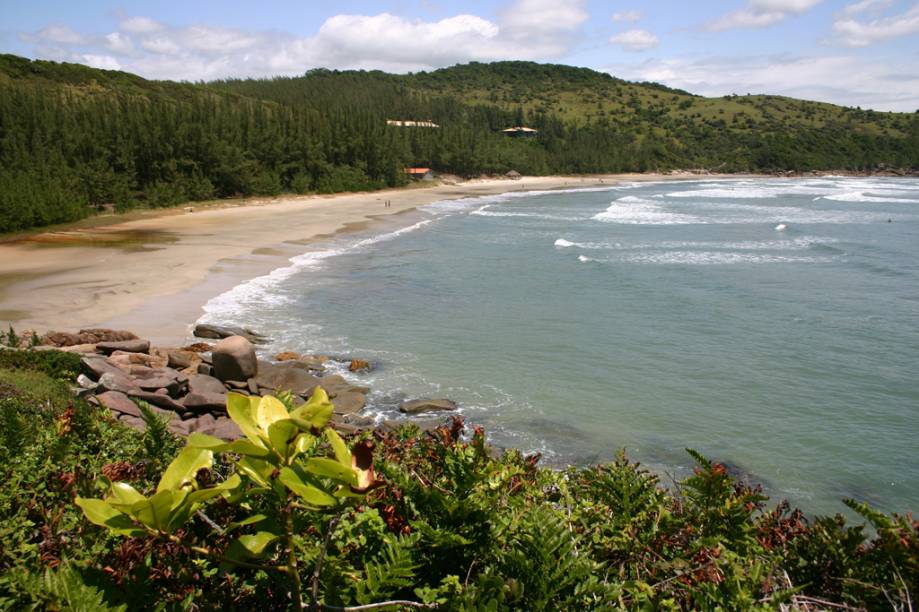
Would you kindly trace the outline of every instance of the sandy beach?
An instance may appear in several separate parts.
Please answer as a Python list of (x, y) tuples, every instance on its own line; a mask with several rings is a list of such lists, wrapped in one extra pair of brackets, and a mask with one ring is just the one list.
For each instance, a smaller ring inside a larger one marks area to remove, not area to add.
[(482, 179), (455, 184), (325, 196), (283, 196), (271, 199), (255, 199), (186, 212), (180, 207), (138, 219), (121, 221), (115, 216), (112, 223), (94, 227), (45, 232), (0, 244), (0, 323), (10, 323), (18, 330), (75, 329), (96, 326), (130, 329), (159, 343), (178, 342), (185, 338), (207, 300), (248, 279), (285, 265), (289, 258), (302, 253), (313, 243), (341, 232), (365, 230), (370, 223), (440, 200), (489, 195), (513, 191), (605, 186), (620, 180), (652, 180), (687, 178), (646, 174), (566, 177), (525, 177), (520, 180)]

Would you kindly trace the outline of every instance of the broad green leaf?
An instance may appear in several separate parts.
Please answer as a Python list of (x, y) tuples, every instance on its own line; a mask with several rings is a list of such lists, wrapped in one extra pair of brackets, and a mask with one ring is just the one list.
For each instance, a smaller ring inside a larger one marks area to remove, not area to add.
[(114, 534), (134, 537), (144, 535), (144, 531), (136, 526), (130, 517), (126, 514), (117, 510), (103, 500), (77, 497), (74, 502), (82, 509), (87, 519), (94, 524), (110, 529)]
[(187, 493), (178, 505), (174, 502), (168, 525), (168, 531), (173, 531), (177, 528), (185, 523), (196, 509), (206, 501), (213, 498), (224, 494), (228, 491), (237, 488), (243, 483), (238, 473), (233, 475), (221, 483), (213, 487)]
[(241, 527), (261, 522), (266, 520), (268, 516), (264, 514), (255, 514), (239, 521), (232, 523), (226, 527), (225, 531), (228, 532), (232, 531)]
[(316, 444), (316, 438), (308, 433), (300, 433), (294, 441), (294, 447), (297, 453), (302, 453), (311, 449)]
[(199, 470), (212, 467), (213, 463), (213, 452), (207, 449), (186, 446), (166, 469), (157, 487), (157, 492), (173, 489), (177, 489), (189, 484), (193, 483), (195, 475)]
[(349, 485), (357, 485), (357, 475), (352, 468), (343, 466), (341, 463), (327, 458), (310, 458), (303, 466), (306, 471), (319, 476), (330, 478)]
[(298, 429), (297, 425), (291, 419), (286, 418), (273, 422), (268, 428), (268, 435), (271, 446), (285, 461), (289, 455), (289, 449), (291, 438)]
[(294, 410), (291, 414), (292, 417), (306, 421), (313, 427), (320, 429), (326, 426), (331, 418), (334, 408), (325, 390), (318, 386), (314, 390), (309, 400), (303, 405)]
[(241, 561), (249, 558), (262, 556), (269, 545), (280, 537), (278, 534), (266, 531), (261, 531), (254, 534), (249, 534), (241, 536), (234, 541), (227, 549), (224, 555), (225, 560), (231, 563), (234, 561)]
[(189, 446), (208, 449), (214, 452), (231, 452), (243, 455), (250, 455), (258, 457), (263, 457), (269, 454), (268, 450), (262, 446), (254, 444), (248, 440), (235, 440), (231, 442), (227, 442), (215, 437), (195, 432), (190, 435), (187, 442)]
[(111, 487), (111, 495), (106, 501), (117, 509), (123, 511), (130, 507), (135, 503), (146, 498), (129, 484), (122, 482), (114, 482)]
[(337, 461), (350, 469), (352, 464), (352, 457), (350, 451), (338, 433), (333, 428), (329, 428), (324, 431), (325, 435), (333, 450)]
[(270, 487), (270, 476), (274, 469), (274, 466), (266, 461), (250, 457), (245, 457), (236, 462), (237, 469), (256, 483), (264, 487)]
[(183, 500), (188, 492), (167, 489), (158, 492), (150, 498), (137, 502), (131, 507), (130, 514), (137, 520), (149, 528), (163, 532), (168, 532), (172, 512), (177, 496)]
[(217, 452), (225, 450), (227, 443), (219, 438), (197, 432), (192, 432), (187, 439), (187, 445), (199, 448), (203, 448)]
[(267, 433), (270, 426), (274, 423), (280, 420), (289, 418), (289, 414), (285, 406), (276, 398), (270, 395), (261, 398), (255, 413), (255, 420), (256, 424), (263, 432)]
[(249, 397), (234, 393), (227, 393), (227, 411), (232, 420), (237, 424), (245, 436), (254, 444), (258, 446), (265, 447), (261, 439), (258, 427), (253, 417), (252, 403)]
[(324, 491), (303, 481), (295, 471), (287, 467), (281, 469), (279, 476), (279, 481), (310, 505), (318, 507), (333, 506), (337, 504), (338, 500)]

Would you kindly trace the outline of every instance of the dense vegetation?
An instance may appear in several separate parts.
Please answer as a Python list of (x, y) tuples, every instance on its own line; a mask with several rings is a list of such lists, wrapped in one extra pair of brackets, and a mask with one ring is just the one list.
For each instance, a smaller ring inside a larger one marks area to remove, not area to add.
[[(404, 184), (403, 167), (417, 165), (466, 176), (515, 170), (528, 174), (642, 171), (704, 167), (726, 172), (829, 169), (866, 171), (881, 167), (919, 169), (919, 115), (874, 112), (772, 96), (700, 97), (655, 84), (626, 82), (588, 69), (520, 62), (463, 65), (427, 73), (397, 76), (380, 72), (312, 70), (301, 77), (264, 80), (231, 80), (197, 84), (149, 81), (131, 74), (4, 55), (0, 57), (0, 233), (77, 219), (101, 205), (114, 204), (118, 210), (241, 195), (364, 190)], [(517, 140), (502, 135), (500, 129), (523, 124), (539, 129), (538, 138)], [(440, 129), (386, 126), (386, 119), (434, 120)]]
[[(278, 508), (261, 499), (279, 486), (260, 487), (251, 443), (198, 470), (192, 465), (180, 479), (163, 473), (181, 446), (151, 414), (144, 434), (120, 426), (103, 411), (71, 397), (66, 381), (73, 375), (68, 358), (47, 351), (25, 358), (0, 349), (0, 589), (0, 608), (74, 610), (135, 609), (285, 609), (294, 594), (289, 560), (293, 554), (309, 602), (314, 584), (318, 609), (338, 609), (396, 599), (452, 610), (671, 609), (773, 609), (784, 603), (823, 609), (908, 609), (919, 587), (919, 524), (910, 517), (884, 515), (852, 502), (870, 526), (850, 526), (840, 516), (809, 519), (781, 503), (769, 508), (759, 489), (733, 480), (724, 467), (695, 454), (697, 473), (671, 490), (662, 488), (656, 477), (622, 457), (610, 464), (560, 472), (539, 468), (538, 459), (510, 451), (495, 459), (479, 429), (464, 435), (461, 421), (425, 434), (412, 427), (353, 439), (373, 444), (378, 488), (332, 510), (319, 499), (289, 506), (300, 529), (288, 543), (262, 538)], [(131, 483), (131, 495), (152, 495), (161, 477), (197, 493), (216, 485), (232, 489), (244, 481), (256, 497), (217, 496), (206, 503), (202, 512), (170, 525), (168, 533), (143, 527), (163, 519), (140, 515), (136, 523), (111, 523), (130, 535), (118, 536), (85, 520), (74, 499), (106, 496), (113, 482)], [(250, 563), (234, 563), (240, 539), (248, 546)], [(314, 454), (339, 456), (334, 436)], [(311, 481), (323, 488), (340, 476), (333, 470)], [(288, 483), (283, 469), (263, 473)], [(284, 436), (269, 435), (260, 439), (286, 445)]]

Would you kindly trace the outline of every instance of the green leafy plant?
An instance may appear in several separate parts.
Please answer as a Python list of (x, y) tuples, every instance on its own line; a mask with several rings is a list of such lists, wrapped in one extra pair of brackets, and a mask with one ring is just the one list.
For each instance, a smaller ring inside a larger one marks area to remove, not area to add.
[[(259, 507), (261, 511), (247, 514), (224, 529), (214, 524), (220, 536), (243, 530), (222, 550), (212, 546), (191, 546), (192, 551), (218, 560), (227, 568), (242, 567), (283, 574), (289, 579), (291, 600), (299, 607), (304, 603), (300, 553), (305, 547), (301, 534), (317, 512), (331, 517), (327, 523), (325, 544), (316, 559), (311, 604), (318, 604), (318, 578), (330, 533), (342, 511), (364, 496), (375, 484), (371, 446), (360, 442), (350, 449), (328, 424), (334, 408), (323, 389), (317, 388), (308, 402), (296, 408), (271, 395), (262, 398), (228, 394), (227, 411), (247, 438), (228, 443), (213, 437), (197, 433), (190, 435), (186, 446), (164, 472), (153, 494), (148, 497), (125, 482), (111, 482), (106, 499), (76, 498), (76, 502), (91, 522), (109, 529), (113, 534), (126, 537), (151, 536), (182, 542), (179, 531), (194, 515), (206, 516), (201, 512), (207, 503), (218, 498), (245, 509)], [(215, 452), (231, 457), (235, 472), (217, 485), (202, 487), (196, 478), (199, 471), (213, 468)], [(386, 564), (373, 573), (374, 581), (381, 586), (398, 579), (404, 563), (395, 547)], [(327, 447), (331, 454), (321, 452)]]

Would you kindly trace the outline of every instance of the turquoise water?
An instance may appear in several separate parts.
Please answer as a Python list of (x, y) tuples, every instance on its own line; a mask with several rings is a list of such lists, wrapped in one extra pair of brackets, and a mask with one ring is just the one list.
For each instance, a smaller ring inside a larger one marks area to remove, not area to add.
[(691, 469), (686, 446), (726, 462), (760, 482), (773, 497), (788, 498), (810, 512), (837, 512), (844, 496), (868, 500), (887, 510), (919, 510), (919, 181), (905, 179), (821, 178), (635, 183), (599, 190), (522, 193), (434, 204), (368, 236), (342, 238), (293, 260), (291, 266), (239, 287), (209, 303), (206, 318), (243, 323), (279, 338), (278, 348), (370, 358), (381, 366), (363, 378), (373, 386), (371, 409), (381, 418), (391, 418), (399, 401), (407, 396), (446, 396), (459, 401), (469, 421), (484, 425), (495, 443), (543, 453), (550, 464), (587, 463), (610, 459), (618, 449), (677, 479)]

